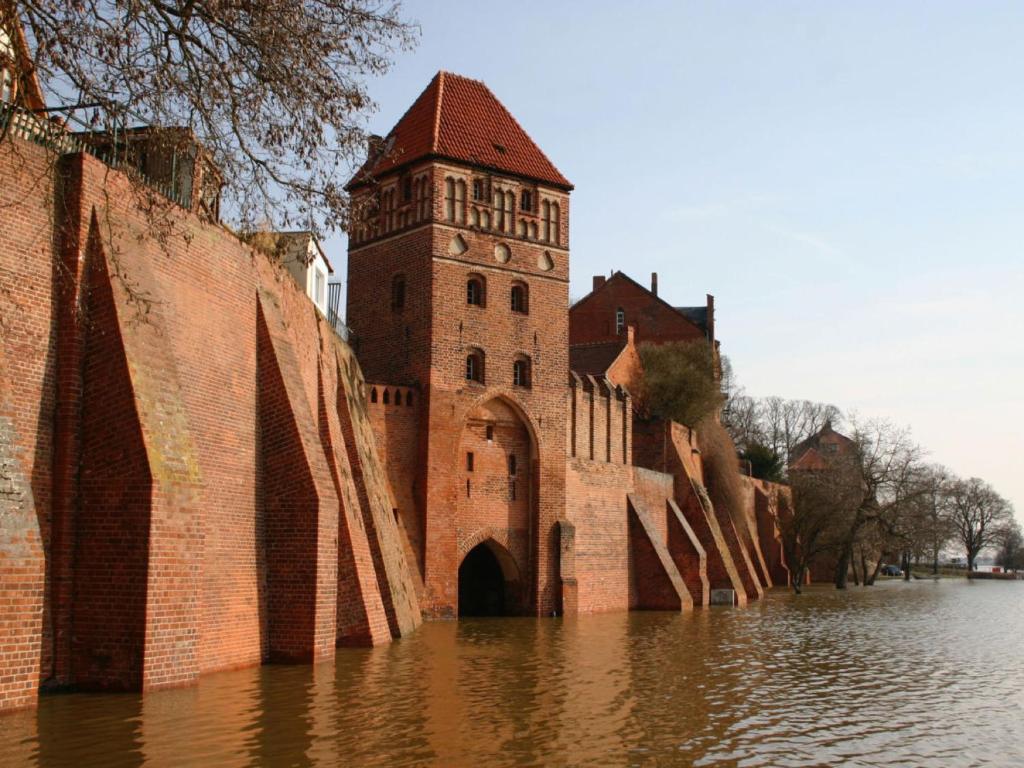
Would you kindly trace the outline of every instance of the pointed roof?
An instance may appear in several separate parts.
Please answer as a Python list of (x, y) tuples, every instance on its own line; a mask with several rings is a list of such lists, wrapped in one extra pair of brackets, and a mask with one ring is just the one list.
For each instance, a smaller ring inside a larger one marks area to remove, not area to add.
[(382, 174), (423, 158), (435, 157), (462, 162), (546, 183), (569, 190), (572, 186), (483, 82), (440, 70), (386, 137), (381, 151), (367, 160), (346, 187), (351, 188)]

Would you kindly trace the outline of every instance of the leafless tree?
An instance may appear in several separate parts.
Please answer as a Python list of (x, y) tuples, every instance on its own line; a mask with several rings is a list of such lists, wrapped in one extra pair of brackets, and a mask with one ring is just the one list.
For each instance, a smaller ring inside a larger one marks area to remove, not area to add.
[(342, 186), (364, 147), (362, 121), (371, 106), (364, 78), (388, 71), (391, 53), (411, 46), (417, 30), (399, 16), (398, 3), (383, 0), (0, 0), (9, 20), (13, 13), (26, 31), (35, 73), (52, 99), (86, 116), (93, 131), (113, 133), (140, 122), (155, 129), (181, 128), (164, 136), (193, 135), (218, 169), (224, 186), (223, 201), (231, 219), (244, 226), (265, 220), (283, 228), (294, 222), (323, 231), (344, 224), (348, 205)]
[(939, 555), (954, 534), (950, 512), (950, 500), (949, 489), (955, 478), (947, 468), (937, 465), (932, 465), (924, 468), (920, 476), (921, 492), (915, 496), (902, 523), (901, 538), (903, 545), (903, 559), (904, 577), (909, 580), (912, 561), (916, 565), (924, 556), (930, 562), (932, 573), (937, 575)]
[(792, 450), (797, 444), (818, 431), (828, 422), (839, 423), (843, 417), (841, 411), (834, 405), (804, 400), (792, 400), (779, 397), (755, 398), (744, 395), (741, 389), (736, 394), (730, 397), (723, 411), (723, 424), (729, 429), (734, 441), (741, 449), (754, 445), (763, 445), (787, 461)]
[(1000, 496), (989, 484), (977, 477), (953, 482), (948, 491), (950, 506), (950, 515), (956, 539), (965, 551), (969, 573), (974, 570), (977, 556), (985, 548), (998, 545), (1006, 534), (1013, 520), (1013, 510), (1008, 501)]

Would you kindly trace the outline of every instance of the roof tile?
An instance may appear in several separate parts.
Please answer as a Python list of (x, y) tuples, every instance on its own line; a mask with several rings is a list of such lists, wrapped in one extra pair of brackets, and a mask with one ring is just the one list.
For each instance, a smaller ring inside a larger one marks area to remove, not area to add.
[(352, 186), (424, 157), (437, 156), (472, 164), (570, 189), (572, 185), (558, 170), (483, 82), (442, 71), (437, 74), (387, 136), (384, 153), (374, 161), (366, 162), (348, 185)]

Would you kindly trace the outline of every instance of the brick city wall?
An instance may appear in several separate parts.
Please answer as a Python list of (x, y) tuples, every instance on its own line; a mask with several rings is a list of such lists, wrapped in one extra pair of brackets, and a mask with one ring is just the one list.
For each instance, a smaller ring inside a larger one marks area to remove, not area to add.
[(200, 673), (281, 658), (329, 658), (338, 643), (367, 644), (389, 640), (388, 617), (401, 634), (420, 621), (415, 592), (383, 468), (377, 456), (355, 359), (283, 270), (221, 228), (159, 203), (152, 219), (140, 212), (154, 201), (90, 156), (66, 157), (54, 164), (42, 148), (14, 141), (0, 149), (4, 217), (0, 223), (0, 319), (3, 325), (0, 377), (0, 495), (5, 510), (0, 572), (0, 593), (24, 614), (6, 609), (0, 617), (0, 709), (31, 705), (39, 684), (146, 689), (190, 683)]

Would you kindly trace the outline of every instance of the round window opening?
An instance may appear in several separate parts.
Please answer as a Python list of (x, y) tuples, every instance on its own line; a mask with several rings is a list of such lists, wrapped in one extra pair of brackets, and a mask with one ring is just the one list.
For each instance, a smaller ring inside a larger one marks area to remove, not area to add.
[(511, 258), (511, 252), (509, 247), (502, 243), (495, 246), (495, 258), (498, 263), (505, 264), (509, 262)]

